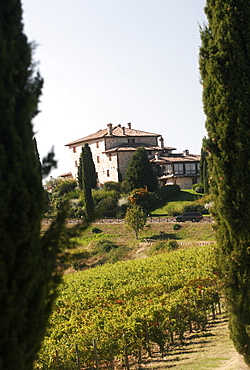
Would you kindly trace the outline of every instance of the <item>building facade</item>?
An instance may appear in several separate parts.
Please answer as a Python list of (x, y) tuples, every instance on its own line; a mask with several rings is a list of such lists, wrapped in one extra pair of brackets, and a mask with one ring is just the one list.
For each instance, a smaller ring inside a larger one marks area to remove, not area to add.
[(142, 146), (146, 149), (149, 158), (155, 170), (159, 180), (159, 185), (163, 186), (167, 184), (178, 184), (182, 188), (191, 188), (193, 183), (199, 182), (199, 166), (200, 156), (196, 155), (192, 155), (185, 151), (181, 154), (173, 154), (172, 152), (175, 148), (164, 146), (162, 135), (132, 129), (131, 123), (127, 123), (127, 127), (119, 125), (113, 126), (110, 122), (106, 128), (93, 134), (67, 144), (70, 150), (71, 161), (72, 165), (71, 172), (73, 177), (77, 178), (77, 169), (82, 148), (86, 142), (91, 150), (93, 159), (95, 166), (99, 186), (108, 181), (123, 181), (128, 164), (133, 154), (137, 148)]

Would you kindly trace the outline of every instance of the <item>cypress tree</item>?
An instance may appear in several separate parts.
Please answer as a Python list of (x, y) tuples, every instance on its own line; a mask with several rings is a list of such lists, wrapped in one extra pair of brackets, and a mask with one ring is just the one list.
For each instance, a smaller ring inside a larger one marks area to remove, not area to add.
[(217, 225), (218, 262), (228, 304), (230, 335), (238, 352), (245, 356), (246, 361), (250, 363), (250, 333), (249, 329), (250, 321), (250, 193), (249, 189), (250, 179), (250, 53), (250, 2), (246, 0), (207, 0), (205, 10), (208, 22), (201, 30), (201, 38), (202, 42), (199, 59), (201, 78), (203, 86), (203, 100), (208, 136), (205, 149), (209, 152), (210, 190), (213, 197), (214, 207), (214, 215)]
[(95, 189), (97, 185), (96, 172), (95, 166), (94, 164), (91, 150), (88, 144), (86, 142), (84, 146), (85, 154), (85, 158), (87, 169), (86, 171), (90, 179), (90, 185), (92, 189)]
[(82, 156), (82, 152), (79, 159), (78, 174), (78, 182), (79, 186), (83, 191), (83, 184), (82, 182), (83, 174), (82, 172), (83, 166), (82, 162), (84, 157), (85, 158), (85, 162), (84, 164), (86, 173), (89, 178), (91, 188), (94, 189), (96, 188), (97, 184), (96, 171), (95, 166), (93, 160), (91, 149), (87, 143), (86, 142), (83, 148), (84, 156)]
[(128, 185), (130, 190), (137, 189), (145, 187), (150, 191), (154, 191), (157, 187), (157, 178), (152, 166), (150, 162), (145, 148), (140, 146), (135, 152), (132, 157), (127, 168), (125, 175), (125, 181)]
[(208, 152), (204, 149), (206, 146), (206, 138), (203, 138), (202, 146), (201, 150), (200, 167), (200, 178), (204, 188), (204, 193), (207, 194), (208, 194), (209, 190), (208, 176), (208, 161), (207, 163)]
[(40, 227), (45, 205), (45, 193), (42, 185), (41, 166), (33, 137), (32, 119), (37, 112), (37, 106), (43, 82), (39, 74), (35, 73), (32, 58), (32, 48), (23, 32), (21, 1), (15, 0), (2, 0), (0, 8), (0, 113), (1, 117), (0, 134), (0, 239), (0, 348), (0, 370), (32, 370), (33, 362), (44, 334), (59, 278), (55, 271), (55, 263), (59, 249), (59, 241), (65, 214), (61, 213), (51, 229), (41, 238), (40, 233)]
[(88, 218), (91, 218), (93, 214), (94, 210), (94, 206), (92, 194), (91, 189), (91, 185), (93, 185), (93, 178), (91, 183), (91, 173), (89, 169), (89, 150), (87, 149), (88, 145), (86, 143), (83, 148), (82, 146), (82, 151), (80, 157), (78, 171), (78, 180), (80, 188), (83, 190), (84, 195), (84, 199), (85, 211)]

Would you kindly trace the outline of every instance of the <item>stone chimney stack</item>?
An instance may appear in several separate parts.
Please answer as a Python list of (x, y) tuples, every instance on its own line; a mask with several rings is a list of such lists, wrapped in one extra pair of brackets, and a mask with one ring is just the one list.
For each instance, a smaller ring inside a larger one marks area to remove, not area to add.
[(159, 141), (159, 145), (162, 150), (164, 147), (164, 140), (162, 136), (160, 136)]
[(108, 123), (110, 124), (107, 124), (108, 130), (108, 135), (111, 136), (112, 136), (112, 123)]
[(188, 151), (187, 149), (183, 151), (183, 155), (185, 156), (189, 155), (189, 149)]
[(125, 135), (125, 127), (123, 125), (122, 130), (122, 134)]
[(129, 121), (128, 126), (128, 128), (131, 129), (131, 123)]

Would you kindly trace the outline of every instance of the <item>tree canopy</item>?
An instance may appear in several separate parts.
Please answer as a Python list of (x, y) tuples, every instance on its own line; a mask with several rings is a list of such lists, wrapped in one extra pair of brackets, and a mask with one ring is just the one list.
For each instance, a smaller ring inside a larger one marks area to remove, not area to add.
[(205, 150), (211, 154), (207, 157), (209, 168), (209, 184), (214, 204), (213, 211), (217, 226), (218, 256), (218, 263), (228, 305), (231, 337), (238, 352), (244, 355), (246, 360), (250, 363), (250, 334), (249, 330), (250, 318), (250, 196), (249, 188), (250, 180), (250, 98), (250, 2), (245, 0), (207, 0), (205, 10), (208, 22), (201, 30), (201, 38), (202, 42), (199, 58), (201, 80), (203, 87), (203, 103), (206, 116), (206, 127), (208, 134)]
[(131, 191), (134, 189), (137, 189), (145, 187), (150, 191), (154, 191), (157, 187), (157, 178), (152, 166), (150, 162), (145, 148), (140, 146), (135, 152), (132, 157), (127, 168), (125, 175), (125, 181), (128, 185)]

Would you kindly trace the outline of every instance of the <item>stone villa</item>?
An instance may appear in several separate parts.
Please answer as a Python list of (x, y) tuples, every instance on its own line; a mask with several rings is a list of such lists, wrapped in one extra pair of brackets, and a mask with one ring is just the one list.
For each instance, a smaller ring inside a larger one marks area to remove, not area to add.
[(131, 123), (127, 123), (127, 127), (119, 125), (114, 126), (110, 122), (106, 128), (80, 139), (67, 144), (71, 153), (72, 167), (71, 172), (73, 177), (77, 178), (77, 169), (82, 147), (87, 142), (91, 150), (97, 173), (98, 184), (101, 185), (108, 181), (120, 181), (124, 180), (126, 169), (131, 158), (135, 150), (141, 146), (145, 147), (149, 158), (156, 172), (160, 186), (171, 184), (177, 184), (182, 188), (191, 188), (193, 184), (199, 182), (199, 169), (200, 155), (190, 154), (188, 150), (184, 150), (182, 154), (177, 154), (171, 153), (177, 149), (170, 147), (165, 147), (163, 139), (160, 134), (146, 132), (132, 129)]

